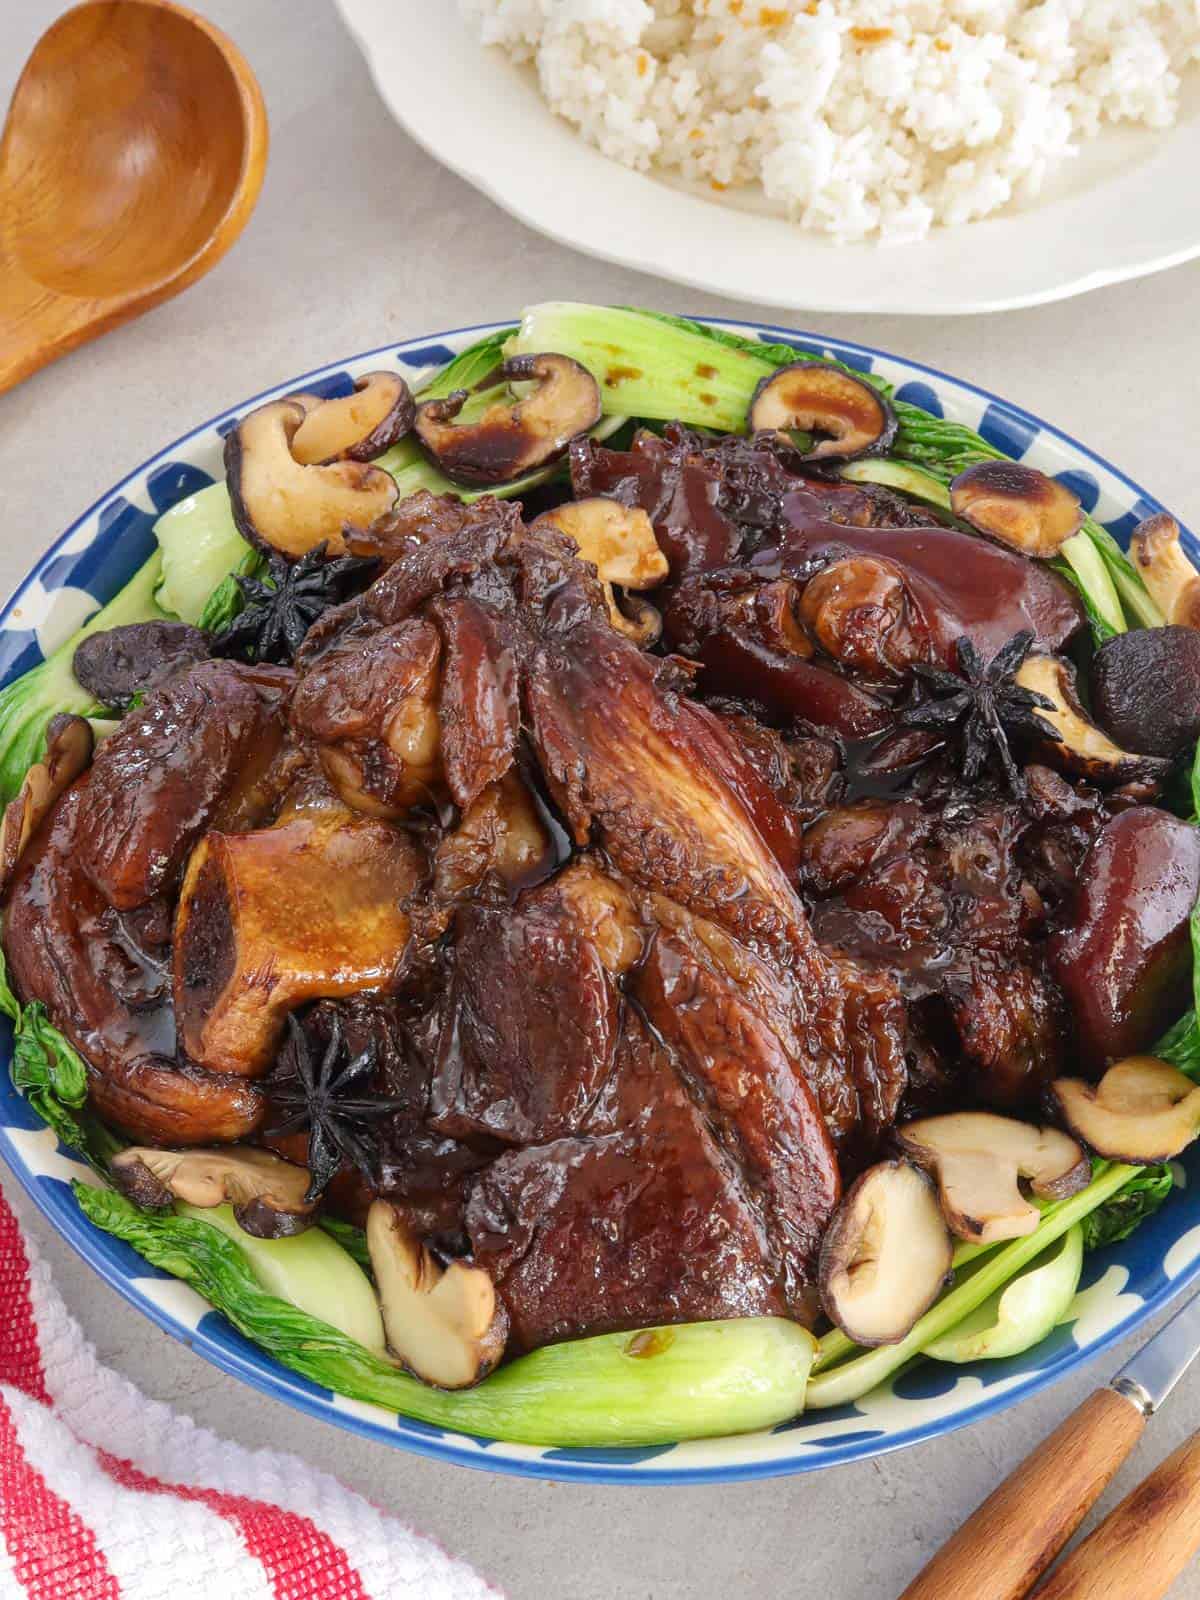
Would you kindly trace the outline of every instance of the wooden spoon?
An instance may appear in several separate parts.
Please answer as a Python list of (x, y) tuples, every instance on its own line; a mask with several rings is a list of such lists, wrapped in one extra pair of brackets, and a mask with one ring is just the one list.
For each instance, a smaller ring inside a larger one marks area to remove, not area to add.
[(65, 13), (39, 40), (15, 89), (0, 147), (0, 392), (66, 352), (187, 287), (218, 261), (245, 226), (261, 187), (267, 155), (267, 122), (261, 91), (245, 58), (219, 30), (170, 0), (93, 0)]

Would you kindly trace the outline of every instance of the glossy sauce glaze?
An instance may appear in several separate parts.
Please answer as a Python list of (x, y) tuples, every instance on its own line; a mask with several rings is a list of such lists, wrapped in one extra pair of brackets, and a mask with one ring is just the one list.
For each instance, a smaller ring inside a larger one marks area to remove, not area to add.
[(251, 1136), (303, 1161), (303, 1132), (276, 1132), (271, 1100), (340, 1035), (349, 1058), (365, 1054), (388, 1114), (373, 1125), (375, 1178), (337, 1171), (327, 1204), (357, 1222), (379, 1192), (442, 1257), (469, 1254), (492, 1275), (513, 1328), (510, 1351), (605, 1330), (734, 1315), (816, 1316), (815, 1263), (844, 1186), (885, 1148), (894, 1123), (914, 1113), (972, 1104), (1036, 1114), (1047, 1080), (1083, 1046), (1095, 1071), (1117, 1049), (1143, 1048), (1182, 994), (1187, 916), (1200, 884), (1196, 834), (1130, 789), (1095, 790), (1017, 744), (1018, 792), (995, 763), (964, 779), (957, 730), (907, 727), (915, 669), (955, 665), (963, 634), (985, 659), (1027, 627), (1046, 651), (1068, 646), (1084, 619), (1078, 598), (1055, 573), (879, 492), (802, 474), (784, 449), (758, 439), (711, 441), (670, 426), (617, 452), (583, 442), (571, 449), (572, 489), (645, 509), (671, 571), (655, 591), (664, 643), (645, 651), (612, 627), (605, 590), (566, 537), (507, 503), (413, 497), (352, 542), (381, 563), (379, 576), (316, 621), (289, 671), (206, 660), (154, 686), (37, 836), (10, 891), (5, 937), (15, 982), (26, 998), (41, 998), (89, 1060), (95, 1106), (132, 1137), (180, 1145)]

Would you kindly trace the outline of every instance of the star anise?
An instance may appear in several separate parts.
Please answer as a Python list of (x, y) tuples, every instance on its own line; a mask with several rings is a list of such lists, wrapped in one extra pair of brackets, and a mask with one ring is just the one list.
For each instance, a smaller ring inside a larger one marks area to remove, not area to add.
[(245, 601), (244, 610), (212, 639), (213, 654), (250, 661), (289, 665), (313, 622), (328, 608), (342, 601), (378, 563), (372, 558), (341, 557), (325, 559), (326, 543), (320, 544), (293, 563), (279, 557), (271, 557), (266, 580), (238, 575), (235, 579)]
[(957, 672), (921, 663), (913, 665), (919, 696), (901, 710), (900, 721), (904, 726), (958, 736), (961, 775), (968, 783), (979, 778), (991, 757), (996, 757), (1014, 799), (1024, 798), (1025, 782), (1010, 748), (1010, 735), (1058, 740), (1057, 730), (1036, 714), (1037, 709), (1053, 709), (1052, 700), (1015, 682), (1016, 676), (1034, 641), (1033, 630), (1022, 630), (1003, 645), (986, 665), (972, 641), (964, 635), (955, 641)]
[(377, 1050), (373, 1042), (355, 1056), (348, 1056), (341, 1021), (335, 1013), (330, 1023), (328, 1041), (318, 1058), (318, 1047), (293, 1013), (287, 1018), (294, 1071), (272, 1077), (265, 1086), (274, 1109), (284, 1117), (267, 1132), (273, 1136), (308, 1130), (309, 1201), (318, 1197), (344, 1162), (352, 1163), (372, 1186), (377, 1180), (378, 1158), (370, 1136), (371, 1125), (403, 1107), (404, 1101), (360, 1092), (370, 1081), (376, 1068)]

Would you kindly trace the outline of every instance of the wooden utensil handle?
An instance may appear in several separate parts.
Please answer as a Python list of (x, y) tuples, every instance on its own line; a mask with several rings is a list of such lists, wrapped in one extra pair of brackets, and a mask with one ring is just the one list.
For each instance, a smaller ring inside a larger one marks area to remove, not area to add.
[(1014, 1470), (945, 1544), (903, 1594), (900, 1600), (1022, 1600), (1062, 1549), (1142, 1435), (1146, 1418), (1136, 1404), (1109, 1387), (1096, 1391)]
[(1188, 1440), (1137, 1486), (1081, 1545), (1069, 1554), (1036, 1594), (1036, 1600), (1160, 1600), (1200, 1547), (1200, 1437), (1199, 1433)]

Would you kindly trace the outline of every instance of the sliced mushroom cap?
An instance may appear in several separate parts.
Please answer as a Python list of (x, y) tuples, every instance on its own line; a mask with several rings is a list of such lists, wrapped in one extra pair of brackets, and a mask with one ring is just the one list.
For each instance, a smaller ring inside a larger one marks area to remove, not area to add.
[(1032, 467), (1005, 459), (980, 462), (964, 470), (950, 483), (951, 510), (978, 530), (1027, 555), (1044, 560), (1052, 556), (1080, 529), (1085, 515), (1078, 497), (1063, 484)]
[(918, 1169), (906, 1161), (888, 1161), (874, 1166), (861, 1175), (845, 1196), (825, 1235), (821, 1251), (819, 1276), (822, 1305), (829, 1318), (857, 1343), (869, 1346), (900, 1342), (937, 1297), (951, 1270), (954, 1247), (931, 1184)]
[(1033, 653), (1023, 662), (1016, 675), (1017, 684), (1042, 696), (1051, 704), (1037, 709), (1036, 717), (1050, 727), (1058, 739), (1048, 737), (1038, 750), (1042, 759), (1053, 766), (1106, 788), (1138, 780), (1158, 780), (1168, 771), (1168, 760), (1126, 751), (1114, 744), (1087, 716), (1077, 696), (1074, 667), (1062, 657)]
[(616, 595), (615, 608), (610, 605), (610, 619), (615, 627), (640, 648), (646, 649), (658, 642), (662, 632), (662, 616), (657, 608), (640, 595)]
[(1168, 1160), (1181, 1153), (1200, 1134), (1200, 1086), (1168, 1062), (1151, 1056), (1130, 1056), (1110, 1067), (1096, 1086), (1079, 1079), (1056, 1079), (1050, 1091), (1065, 1122), (1090, 1148), (1105, 1159), (1145, 1166)]
[(328, 465), (302, 465), (292, 453), (292, 441), (307, 417), (303, 406), (293, 400), (272, 402), (249, 413), (225, 439), (225, 468), (235, 523), (244, 537), (258, 549), (295, 560), (324, 542), (330, 555), (345, 555), (344, 529), (364, 530), (394, 505), (398, 492), (394, 479), (381, 469), (348, 459)]
[(769, 431), (785, 435), (797, 431), (825, 436), (800, 458), (804, 461), (831, 460), (843, 461), (888, 449), (897, 429), (897, 418), (885, 397), (869, 384), (830, 364), (814, 361), (802, 361), (783, 367), (761, 380), (753, 394), (746, 419), (750, 433)]
[(124, 712), (136, 694), (149, 692), (174, 674), (212, 656), (210, 634), (181, 621), (153, 620), (122, 625), (91, 634), (79, 644), (72, 659), (72, 669), (77, 682), (103, 706)]
[(424, 402), (416, 409), (415, 431), (423, 447), (449, 479), (465, 486), (487, 487), (507, 483), (557, 458), (565, 452), (572, 440), (597, 425), (603, 412), (599, 387), (591, 373), (576, 361), (560, 354), (533, 354), (510, 357), (486, 383), (536, 381), (536, 388), (522, 400), (494, 402), (473, 423), (454, 423), (469, 395), (461, 389), (444, 398)]
[(503, 1356), (510, 1320), (486, 1271), (459, 1259), (443, 1267), (417, 1239), (400, 1209), (390, 1201), (379, 1199), (371, 1203), (366, 1222), (367, 1247), (380, 1298), (384, 1327), (390, 1348), (409, 1370), (426, 1382), (445, 1389), (462, 1389), (479, 1382)]
[(191, 854), (177, 909), (173, 950), (175, 1010), (180, 1043), (191, 1061), (213, 1072), (260, 1076), (272, 1062), (289, 1013), (309, 1000), (386, 992), (395, 984), (412, 927), (405, 905), (422, 880), (424, 856), (398, 829), (338, 810), (312, 809), (291, 816), (266, 830), (239, 834), (210, 831)]
[(204, 1209), (230, 1202), (239, 1227), (258, 1238), (280, 1238), (298, 1233), (309, 1227), (317, 1210), (317, 1201), (306, 1198), (311, 1176), (306, 1168), (292, 1164), (263, 1149), (234, 1146), (209, 1149), (167, 1150), (131, 1146), (115, 1157), (110, 1167), (115, 1185), (134, 1203), (146, 1209), (162, 1209), (176, 1199)]
[(1195, 628), (1200, 627), (1200, 573), (1183, 551), (1178, 523), (1166, 513), (1157, 513), (1146, 519), (1135, 529), (1130, 542), (1130, 554), (1147, 589), (1162, 611), (1167, 622)]
[(1035, 1195), (1060, 1200), (1085, 1188), (1091, 1177), (1090, 1163), (1079, 1143), (1058, 1129), (1036, 1126), (986, 1112), (960, 1112), (913, 1122), (896, 1129), (896, 1138), (906, 1153), (936, 1177), (943, 1214), (952, 1231), (962, 1238), (985, 1243), (1022, 1236), (1035, 1230), (1041, 1214), (1020, 1191), (1018, 1179), (1026, 1179)]
[(415, 415), (415, 402), (406, 381), (397, 373), (373, 372), (357, 380), (352, 394), (325, 399), (305, 394), (292, 397), (307, 413), (291, 440), (292, 457), (302, 465), (325, 464), (340, 460), (367, 462), (379, 456), (410, 431)]
[(0, 891), (7, 885), (26, 846), (57, 800), (90, 763), (95, 743), (93, 731), (87, 720), (74, 715), (60, 714), (51, 719), (46, 732), (47, 751), (44, 759), (29, 768), (18, 793), (5, 809), (0, 824)]
[(647, 512), (606, 497), (591, 497), (560, 505), (540, 515), (531, 526), (532, 533), (549, 526), (573, 539), (581, 558), (595, 566), (603, 588), (612, 626), (644, 647), (656, 641), (661, 631), (661, 616), (647, 601), (614, 595), (614, 584), (625, 590), (644, 590), (660, 584), (669, 574), (669, 563), (658, 544)]

